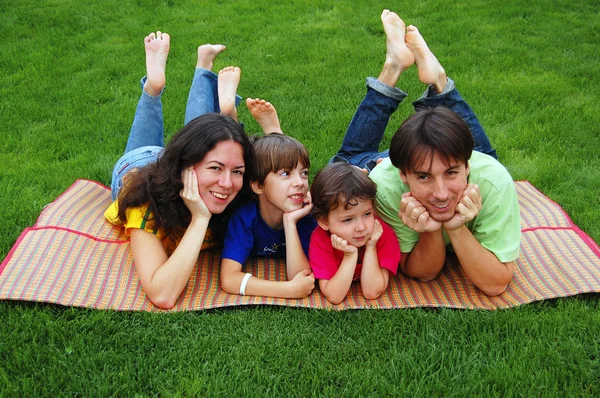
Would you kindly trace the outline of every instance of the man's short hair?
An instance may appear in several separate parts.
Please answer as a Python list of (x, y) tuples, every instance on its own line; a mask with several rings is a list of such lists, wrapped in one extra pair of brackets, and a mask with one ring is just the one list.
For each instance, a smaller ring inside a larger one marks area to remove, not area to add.
[(417, 171), (416, 167), (420, 167), (427, 161), (432, 162), (434, 154), (438, 154), (446, 164), (450, 166), (451, 160), (457, 161), (467, 165), (474, 147), (474, 141), (470, 130), (466, 122), (459, 116), (448, 108), (442, 107), (437, 107), (420, 110), (404, 121), (392, 138), (389, 153), (392, 164), (404, 173)]

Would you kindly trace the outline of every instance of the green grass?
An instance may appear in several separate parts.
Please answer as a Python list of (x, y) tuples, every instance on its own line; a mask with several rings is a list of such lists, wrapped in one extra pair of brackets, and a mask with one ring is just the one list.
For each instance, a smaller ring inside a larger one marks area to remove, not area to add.
[[(378, 14), (387, 6), (418, 27), (483, 124), (504, 163), (515, 179), (527, 179), (566, 209), (573, 221), (594, 239), (600, 242), (600, 104), (600, 57), (596, 48), (600, 31), (599, 1), (406, 1), (393, 5), (378, 1), (344, 2), (308, 1), (274, 2), (240, 1), (199, 2), (190, 0), (86, 1), (59, 0), (0, 2), (0, 27), (4, 36), (0, 46), (0, 165), (0, 258), (4, 258), (24, 228), (33, 224), (43, 208), (80, 177), (109, 184), (112, 166), (123, 150), (139, 93), (138, 79), (144, 74), (143, 36), (158, 28), (172, 34), (172, 48), (167, 69), (168, 88), (163, 98), (167, 136), (181, 128), (198, 45), (207, 42), (227, 44), (228, 50), (217, 60), (216, 69), (233, 63), (243, 68), (240, 95), (267, 98), (276, 105), (285, 131), (305, 143), (311, 154), (314, 174), (336, 150), (364, 91), (364, 78), (379, 73), (386, 48)], [(0, 302), (0, 396), (76, 395), (281, 395), (556, 396), (600, 395), (600, 308), (597, 294), (533, 304), (505, 311), (408, 310), (331, 312), (285, 308), (246, 308), (177, 314), (147, 314), (95, 311), (26, 303)], [(398, 83), (415, 100), (424, 90), (411, 70)], [(411, 110), (407, 100), (392, 119), (384, 144)], [(250, 133), (259, 129), (244, 108), (239, 115)]]

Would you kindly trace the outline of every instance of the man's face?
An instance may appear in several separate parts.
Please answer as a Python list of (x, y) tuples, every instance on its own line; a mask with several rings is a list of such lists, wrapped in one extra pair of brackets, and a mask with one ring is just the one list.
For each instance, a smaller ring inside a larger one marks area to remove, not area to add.
[(423, 163), (414, 168), (415, 172), (407, 172), (406, 174), (400, 171), (400, 176), (403, 182), (408, 185), (411, 193), (426, 209), (430, 216), (435, 220), (441, 222), (449, 221), (454, 215), (456, 211), (456, 207), (460, 201), (468, 182), (469, 166), (450, 158), (449, 164), (445, 163), (442, 157), (435, 153), (433, 159), (427, 157)]

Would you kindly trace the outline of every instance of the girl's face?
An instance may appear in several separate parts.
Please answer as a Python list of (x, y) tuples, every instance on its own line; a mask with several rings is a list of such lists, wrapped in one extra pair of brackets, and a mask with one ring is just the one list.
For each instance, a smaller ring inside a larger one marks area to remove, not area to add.
[(198, 189), (201, 196), (211, 214), (221, 214), (235, 197), (241, 189), (243, 185), (243, 175), (245, 171), (244, 154), (242, 146), (239, 143), (231, 141), (221, 141), (209, 152), (205, 155), (204, 159), (194, 166), (194, 170), (197, 175)]
[(364, 200), (358, 199), (356, 205), (350, 205), (348, 208), (344, 208), (344, 203), (342, 203), (335, 209), (329, 212), (327, 216), (323, 219), (318, 221), (319, 225), (324, 229), (346, 240), (348, 244), (359, 248), (365, 245), (369, 240), (374, 229), (374, 223), (375, 219), (372, 201), (368, 199)]

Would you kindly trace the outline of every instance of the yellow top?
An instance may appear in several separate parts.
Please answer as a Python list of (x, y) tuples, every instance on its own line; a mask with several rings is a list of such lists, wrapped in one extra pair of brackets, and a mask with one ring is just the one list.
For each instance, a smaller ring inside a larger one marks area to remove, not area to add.
[[(163, 229), (156, 229), (152, 220), (152, 214), (147, 204), (139, 207), (128, 208), (126, 212), (127, 221), (124, 224), (118, 217), (118, 200), (115, 200), (107, 209), (104, 214), (105, 218), (111, 223), (115, 225), (123, 225), (125, 229), (125, 235), (130, 236), (130, 229), (141, 229), (157, 236), (163, 243), (165, 249), (169, 255), (173, 252), (179, 243), (179, 240), (174, 240), (167, 237)], [(213, 238), (210, 227), (205, 234), (203, 243), (201, 249), (202, 250), (218, 247), (220, 245)]]

